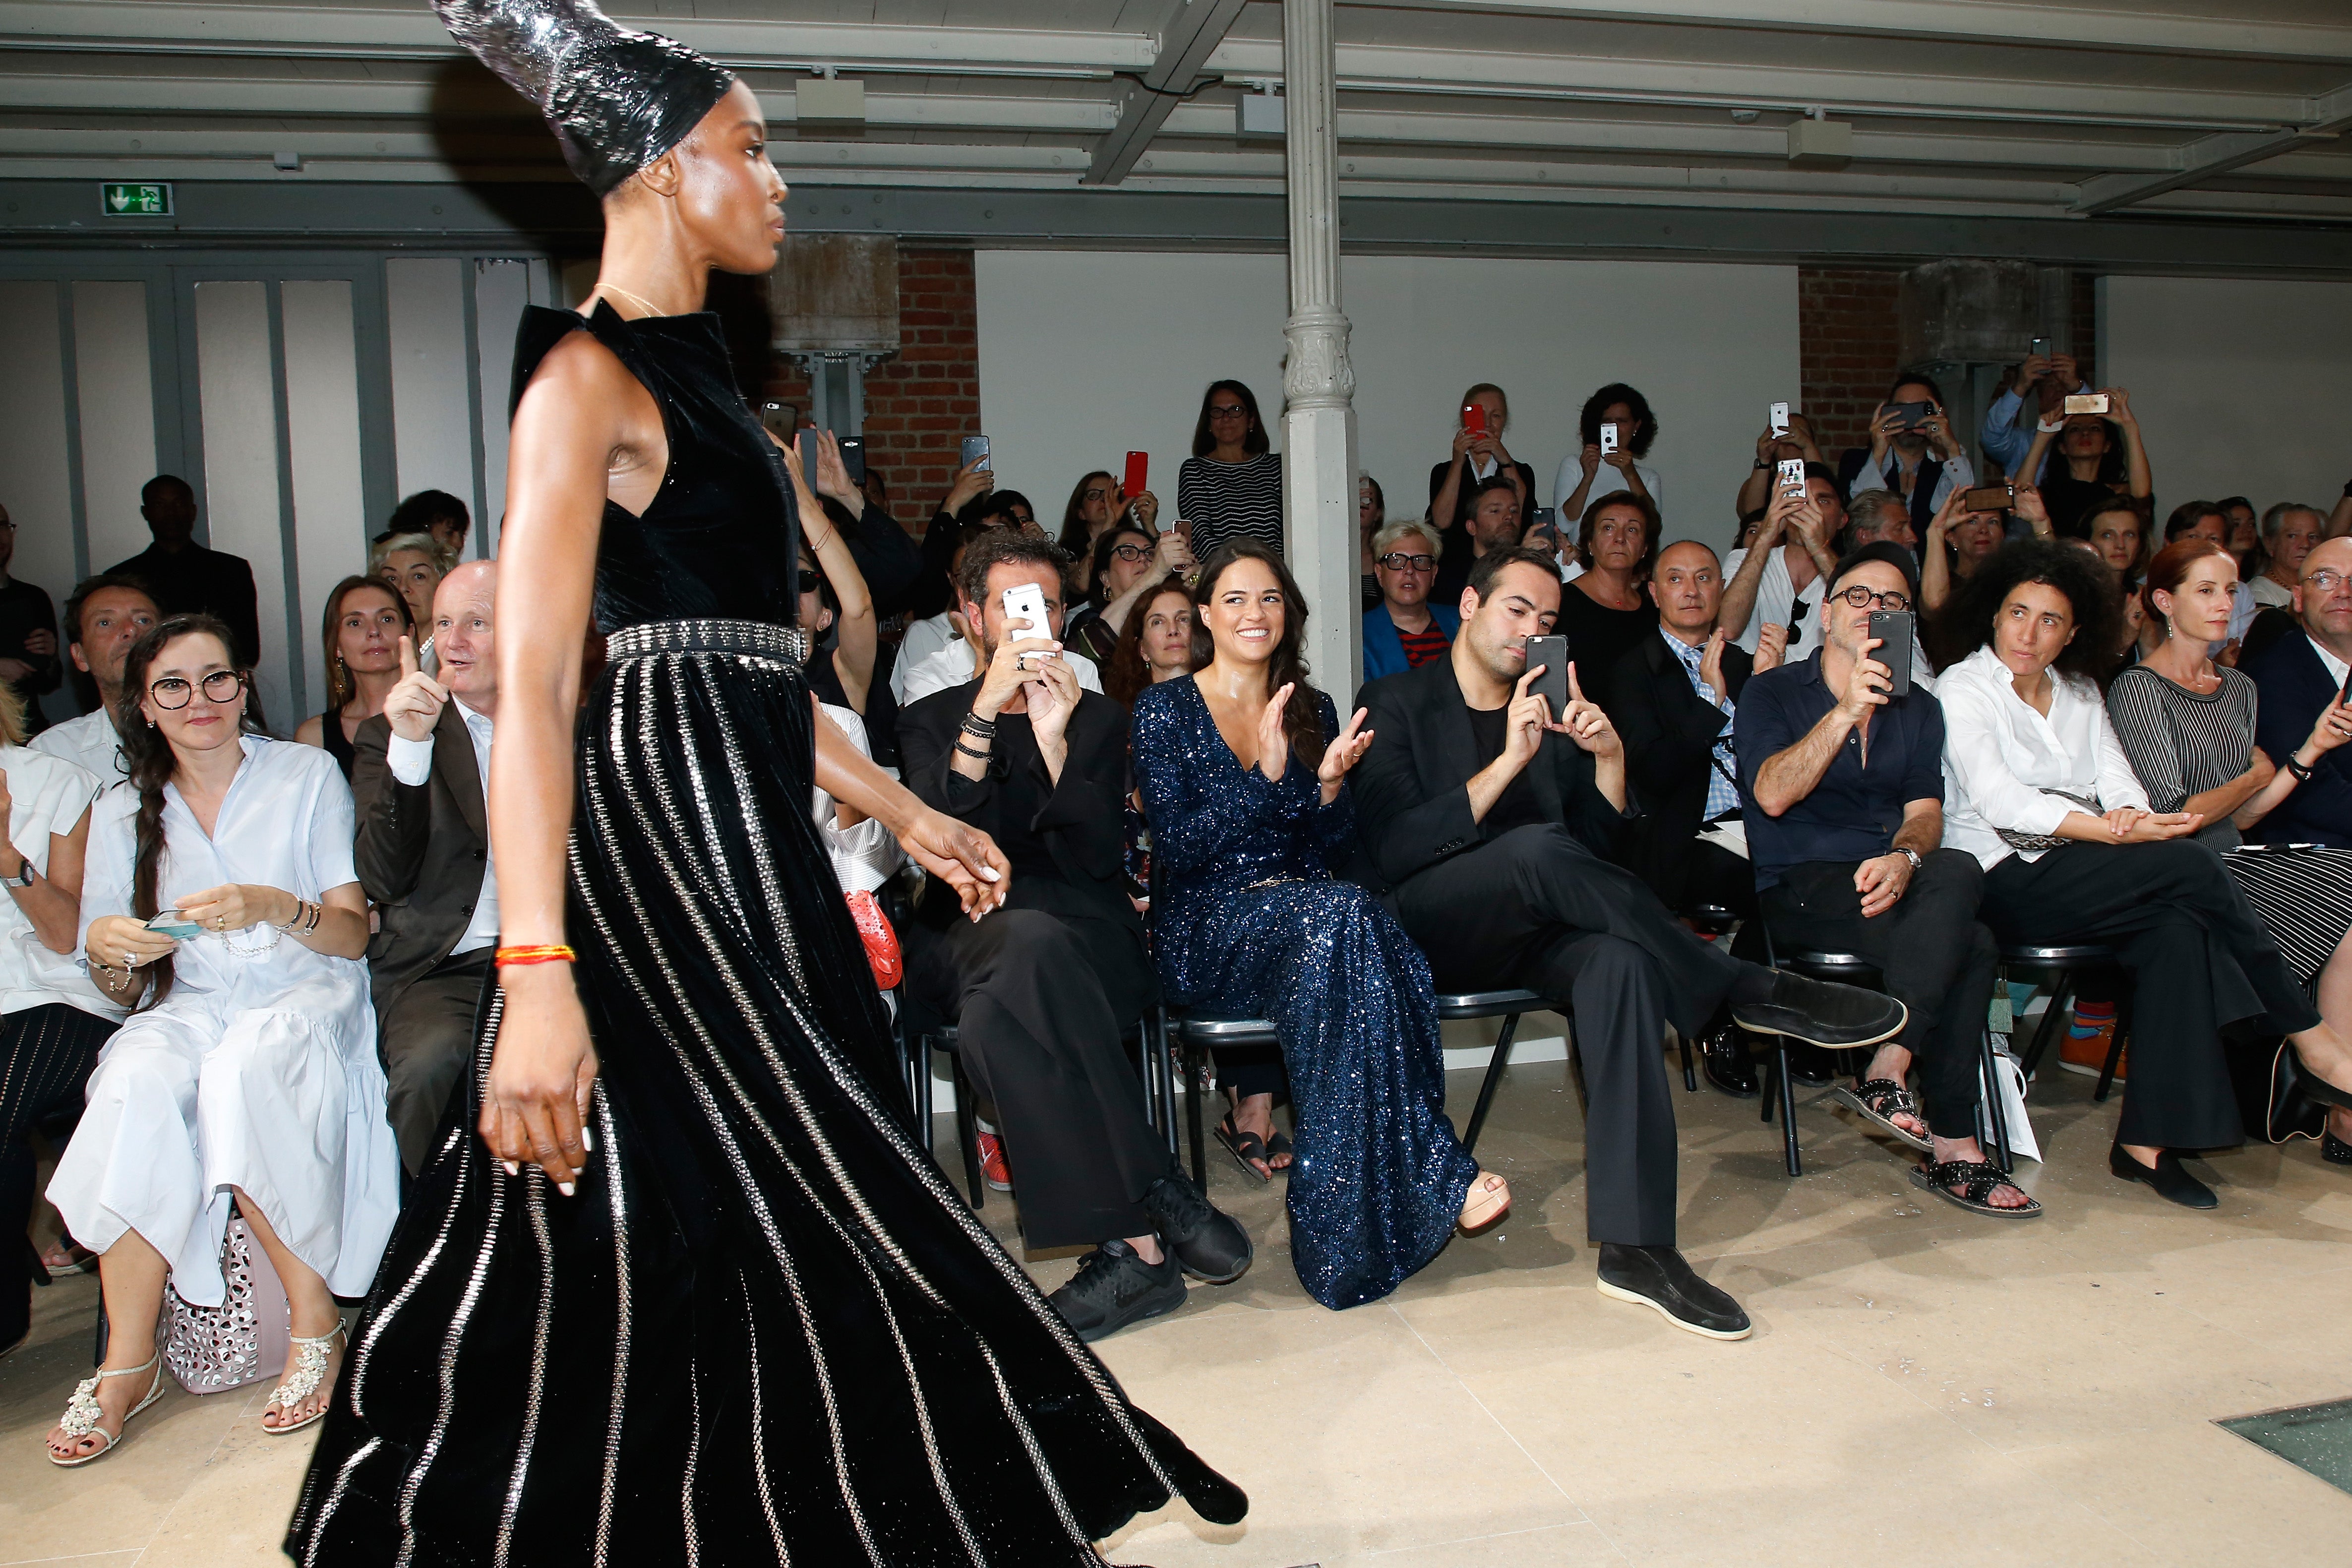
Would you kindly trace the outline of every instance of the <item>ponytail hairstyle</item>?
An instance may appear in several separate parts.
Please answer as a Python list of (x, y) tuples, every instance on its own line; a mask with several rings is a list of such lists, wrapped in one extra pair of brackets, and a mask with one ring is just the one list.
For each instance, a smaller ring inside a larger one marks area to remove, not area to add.
[(1288, 684), (1294, 689), (1283, 712), (1283, 725), (1291, 757), (1313, 767), (1318, 764), (1326, 746), (1318, 690), (1312, 684), (1304, 649), (1308, 608), (1296, 581), (1280, 556), (1254, 538), (1239, 537), (1217, 548), (1203, 563), (1193, 588), (1192, 667), (1196, 671), (1206, 667), (1214, 657), (1214, 641), (1208, 626), (1207, 606), (1213, 602), (1221, 578), (1243, 560), (1255, 560), (1265, 565), (1276, 581), (1283, 605), (1283, 627), (1268, 663), (1268, 692)]
[[(138, 794), (139, 805), (135, 818), (135, 852), (131, 914), (143, 922), (160, 912), (158, 885), (164, 847), (164, 788), (176, 769), (177, 758), (161, 730), (143, 714), (151, 668), (171, 641), (198, 634), (213, 637), (247, 685), (239, 723), (240, 734), (262, 734), (251, 700), (250, 671), (236, 664), (235, 638), (224, 622), (209, 615), (180, 615), (163, 619), (144, 632), (127, 653), (123, 671), (124, 709), (117, 723), (131, 787)], [(173, 960), (167, 956), (148, 966), (152, 978), (140, 1008), (150, 1008), (163, 1002), (173, 984)]]

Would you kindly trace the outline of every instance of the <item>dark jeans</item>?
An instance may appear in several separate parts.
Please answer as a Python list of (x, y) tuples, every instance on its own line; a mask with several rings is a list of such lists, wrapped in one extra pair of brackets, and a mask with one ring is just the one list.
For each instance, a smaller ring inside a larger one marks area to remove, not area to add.
[(26, 1234), (35, 1196), (36, 1162), (26, 1132), (50, 1112), (79, 1101), (101, 1046), (118, 1026), (114, 1022), (62, 1004), (49, 1004), (7, 1015), (0, 1026), (0, 1350), (13, 1344), (28, 1327), (31, 1282), (37, 1261)]
[(387, 1112), (408, 1178), (420, 1176), (432, 1150), (448, 1103), (471, 1062), (483, 990), (491, 973), (494, 947), (485, 947), (446, 958), (403, 990), (383, 1015), (380, 1050), (387, 1079)]
[(1150, 1234), (1154, 1227), (1139, 1199), (1172, 1166), (1169, 1150), (1144, 1116), (1142, 1089), (1119, 1037), (1157, 994), (1155, 978), (1135, 931), (1110, 921), (1057, 916), (1034, 910), (998, 910), (975, 923), (959, 919), (941, 931), (908, 922), (908, 994), (923, 1007), (958, 1024), (958, 1050), (976, 1090), (992, 1104), (1017, 1183), (1023, 1235), (1032, 1247), (1065, 1247)]
[(1587, 1120), (1588, 1232), (1594, 1242), (1672, 1246), (1675, 1226), (1676, 1142), (1671, 1093), (1661, 1051), (1665, 1023), (1695, 1036), (1740, 971), (1738, 963), (1688, 931), (1634, 874), (1597, 856), (1559, 826), (1523, 826), (1418, 873), (1396, 891), (1401, 921), (1429, 956), (1440, 991), (1525, 987), (1570, 1005), (1589, 1098)]
[(1878, 966), (1886, 990), (1908, 1008), (1909, 1019), (1897, 1042), (1913, 1055), (1930, 1131), (1942, 1138), (1975, 1138), (1975, 1109), (1981, 1100), (1980, 1046), (1997, 966), (1995, 938), (1976, 918), (1984, 891), (1984, 876), (1973, 855), (1942, 848), (1928, 854), (1895, 907), (1864, 919), (1853, 879), (1859, 862), (1807, 862), (1790, 868), (1761, 897), (1778, 950), (1816, 949), (1853, 952)]
[(2134, 979), (2131, 1062), (2116, 1137), (2124, 1143), (2177, 1149), (2235, 1147), (2244, 1137), (2219, 1032), (2229, 1022), (2267, 1015), (2272, 1032), (2291, 1034), (2317, 1026), (2318, 1013), (2215, 851), (2191, 840), (2141, 845), (2070, 842), (2029, 864), (2014, 854), (1986, 873), (1982, 916), (2003, 942), (2048, 944), (2092, 942), (2114, 945)]

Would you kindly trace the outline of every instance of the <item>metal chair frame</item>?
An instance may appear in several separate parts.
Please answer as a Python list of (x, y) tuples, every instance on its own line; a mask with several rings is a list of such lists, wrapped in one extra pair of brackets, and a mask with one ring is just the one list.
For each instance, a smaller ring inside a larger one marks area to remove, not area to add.
[[(2029, 1080), (2034, 1076), (2055, 1034), (2058, 1020), (2066, 1011), (2082, 971), (2121, 967), (2119, 957), (2113, 948), (2100, 944), (2040, 945), (2003, 945), (1999, 951), (2001, 973), (2005, 979), (2013, 969), (2053, 976), (2045, 1014), (2021, 1064)], [(2116, 1021), (2094, 1099), (2102, 1103), (2108, 1098), (2127, 1040), (2133, 1015), (2133, 989), (2127, 983), (2117, 1000)]]

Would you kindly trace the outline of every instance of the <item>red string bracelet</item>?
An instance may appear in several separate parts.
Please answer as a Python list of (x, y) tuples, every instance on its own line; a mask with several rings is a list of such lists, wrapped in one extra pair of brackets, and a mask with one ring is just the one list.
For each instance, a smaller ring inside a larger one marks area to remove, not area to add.
[(499, 967), (560, 962), (568, 963), (575, 961), (576, 953), (571, 946), (560, 944), (504, 947), (495, 949), (494, 963)]

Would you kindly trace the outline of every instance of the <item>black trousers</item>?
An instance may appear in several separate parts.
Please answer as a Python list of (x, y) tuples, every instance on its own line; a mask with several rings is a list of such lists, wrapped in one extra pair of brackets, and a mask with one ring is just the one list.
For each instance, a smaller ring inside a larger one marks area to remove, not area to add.
[(2267, 1015), (2272, 1032), (2290, 1034), (2317, 1026), (2320, 1016), (2215, 851), (2192, 840), (2142, 845), (2071, 842), (2028, 863), (2014, 854), (1986, 873), (1983, 918), (2003, 942), (2035, 943), (2095, 942), (2113, 945), (2133, 977), (2132, 1063), (2118, 1125), (2118, 1142), (2183, 1150), (2236, 1146), (2244, 1137), (2219, 1032), (2225, 1023)]
[(0, 1350), (16, 1342), (28, 1327), (30, 1293), (37, 1262), (26, 1234), (35, 1198), (36, 1162), (27, 1133), (44, 1117), (79, 1100), (103, 1042), (119, 1027), (115, 1022), (63, 1004), (50, 1004), (7, 1015), (0, 1024)]
[(380, 1051), (388, 1083), (387, 1110), (405, 1172), (412, 1181), (422, 1173), (449, 1100), (470, 1064), (483, 989), (492, 972), (495, 947), (486, 947), (446, 958), (404, 989), (383, 1016)]
[(1136, 932), (1111, 921), (1066, 917), (1031, 910), (998, 910), (977, 922), (958, 920), (942, 931), (911, 923), (908, 933), (909, 993), (920, 1006), (956, 1023), (962, 1063), (977, 1091), (990, 1101), (1017, 1183), (1022, 1230), (1031, 1247), (1066, 1247), (1150, 1233), (1154, 1227), (1139, 1199), (1172, 1165), (1167, 1145), (1145, 1118), (1141, 1088), (1119, 1036), (1156, 996), (1156, 982)]
[(1702, 837), (1691, 847), (1685, 886), (1686, 902), (1691, 906), (1719, 905), (1743, 920), (1755, 918), (1759, 909), (1751, 864), (1746, 858)]
[(1878, 966), (1886, 990), (1908, 1008), (1909, 1019), (1897, 1043), (1912, 1053), (1925, 1100), (1926, 1119), (1933, 1134), (1948, 1139), (1976, 1137), (1975, 1110), (1981, 1099), (1980, 1046), (1998, 963), (1994, 935), (1977, 920), (1985, 878), (1973, 855), (1942, 848), (1925, 857), (1901, 900), (1876, 917), (1864, 919), (1853, 880), (1859, 862), (1808, 862), (1791, 868), (1761, 897), (1769, 921), (1780, 949), (1811, 948), (1854, 952)]
[(1672, 1099), (1661, 1048), (1666, 1022), (1693, 1036), (1713, 1013), (1741, 968), (1738, 961), (1690, 932), (1634, 874), (1594, 854), (1560, 826), (1530, 825), (1416, 874), (1395, 892), (1400, 919), (1429, 956), (1440, 990), (1524, 987), (1570, 1004), (1587, 1089), (1588, 1232), (1594, 1242), (1672, 1246), (1675, 1229), (1677, 1151)]

